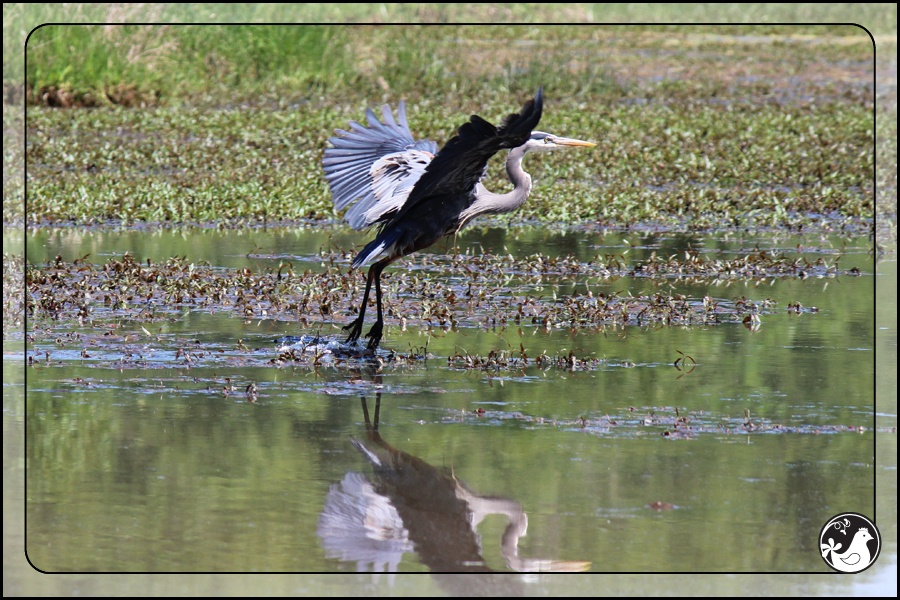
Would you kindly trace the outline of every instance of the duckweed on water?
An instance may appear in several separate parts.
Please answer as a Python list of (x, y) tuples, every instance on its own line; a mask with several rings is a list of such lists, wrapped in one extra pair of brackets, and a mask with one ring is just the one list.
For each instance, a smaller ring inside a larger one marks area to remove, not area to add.
[[(530, 160), (526, 166), (536, 181), (532, 196), (515, 218), (562, 223), (584, 222), (619, 226), (647, 221), (676, 222), (689, 218), (693, 227), (736, 226), (817, 226), (825, 214), (835, 223), (873, 216), (872, 154), (869, 107), (831, 103), (803, 106), (724, 107), (693, 104), (643, 106), (613, 105), (599, 121), (577, 103), (561, 101), (547, 114), (560, 124), (545, 127), (603, 141), (596, 151)], [(332, 106), (308, 107), (294, 106), (275, 111), (244, 107), (228, 111), (211, 111), (195, 107), (164, 108), (139, 111), (64, 111), (30, 108), (28, 119), (29, 223), (96, 223), (108, 220), (159, 222), (238, 221), (269, 222), (287, 219), (330, 219), (335, 217), (321, 167), (322, 152), (332, 129), (361, 116), (351, 109)], [(424, 134), (443, 142), (460, 123), (460, 115), (449, 115)], [(6, 203), (4, 218), (9, 223), (22, 218), (21, 205)], [(498, 165), (487, 179), (491, 189), (507, 185)], [(429, 107), (409, 103), (410, 120)]]

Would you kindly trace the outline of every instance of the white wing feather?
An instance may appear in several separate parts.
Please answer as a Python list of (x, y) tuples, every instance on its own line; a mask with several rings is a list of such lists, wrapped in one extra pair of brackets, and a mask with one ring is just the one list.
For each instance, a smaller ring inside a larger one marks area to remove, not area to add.
[(405, 103), (401, 101), (398, 110), (398, 120), (395, 120), (388, 105), (382, 106), (382, 123), (371, 109), (366, 110), (368, 128), (351, 121), (351, 131), (335, 130), (340, 137), (330, 138), (331, 148), (326, 149), (323, 165), (336, 208), (340, 210), (352, 205), (343, 218), (356, 230), (370, 227), (385, 215), (402, 207), (412, 189), (437, 151), (437, 145), (429, 140), (414, 141), (406, 118)]

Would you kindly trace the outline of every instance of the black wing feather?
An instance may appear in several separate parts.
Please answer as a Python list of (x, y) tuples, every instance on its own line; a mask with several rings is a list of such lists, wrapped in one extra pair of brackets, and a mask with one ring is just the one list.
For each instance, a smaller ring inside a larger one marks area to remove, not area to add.
[(520, 112), (509, 114), (498, 128), (475, 114), (458, 129), (458, 134), (447, 142), (431, 162), (414, 187), (401, 209), (386, 216), (384, 228), (398, 222), (410, 209), (436, 195), (464, 196), (470, 193), (483, 175), (488, 160), (501, 149), (519, 147), (527, 142), (542, 116), (543, 98), (541, 86), (533, 98), (527, 101)]

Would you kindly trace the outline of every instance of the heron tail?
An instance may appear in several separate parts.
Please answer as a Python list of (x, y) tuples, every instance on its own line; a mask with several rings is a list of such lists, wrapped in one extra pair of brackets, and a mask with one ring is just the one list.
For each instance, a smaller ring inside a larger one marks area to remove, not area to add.
[(401, 231), (395, 229), (389, 232), (384, 232), (378, 235), (376, 239), (367, 244), (352, 262), (351, 268), (357, 269), (363, 267), (384, 252), (389, 249), (397, 242), (401, 235)]

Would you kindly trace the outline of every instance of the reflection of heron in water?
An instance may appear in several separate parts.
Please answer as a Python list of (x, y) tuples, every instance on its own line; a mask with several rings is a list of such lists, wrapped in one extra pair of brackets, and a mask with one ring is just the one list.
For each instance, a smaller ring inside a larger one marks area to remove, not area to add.
[(504, 514), (510, 521), (501, 538), (501, 551), (510, 570), (522, 572), (562, 572), (587, 570), (589, 562), (525, 558), (519, 557), (517, 543), (527, 530), (527, 516), (518, 502), (504, 498), (479, 496), (457, 479), (420, 459), (395, 448), (383, 440), (378, 431), (380, 397), (377, 393), (373, 426), (364, 396), (362, 402), (368, 440), (373, 443), (371, 447), (352, 437), (351, 442), (373, 467), (375, 478), (372, 482), (355, 473), (348, 474), (340, 484), (332, 485), (318, 524), (318, 533), (329, 556), (356, 561), (360, 571), (370, 564), (377, 570), (395, 570), (404, 552), (414, 551), (422, 562), (435, 572), (494, 572), (484, 563), (480, 539), (475, 527), (489, 514)]
[[(351, 206), (344, 217), (356, 231), (378, 225), (378, 234), (352, 262), (352, 268), (359, 268), (379, 258), (371, 267), (357, 318), (343, 329), (349, 330), (348, 343), (358, 340), (362, 332), (366, 307), (373, 282), (376, 294), (377, 320), (366, 336), (373, 351), (378, 345), (383, 335), (381, 272), (390, 264), (403, 257), (433, 245), (445, 235), (456, 233), (480, 215), (497, 215), (514, 211), (525, 202), (531, 189), (531, 176), (522, 169), (522, 159), (528, 152), (542, 152), (574, 147), (593, 147), (594, 143), (534, 131), (542, 116), (543, 95), (541, 87), (532, 100), (527, 101), (521, 111), (507, 116), (498, 128), (475, 114), (439, 152), (436, 144), (429, 140), (414, 141), (407, 121), (404, 102), (400, 102), (397, 123), (387, 104), (382, 109), (383, 122), (367, 109), (368, 128), (351, 121), (351, 131), (335, 130), (340, 136), (330, 138), (331, 148), (326, 148), (323, 164), (336, 209)], [(515, 189), (505, 194), (492, 193), (481, 183), (489, 159), (501, 149), (511, 149), (506, 160), (507, 175)]]

